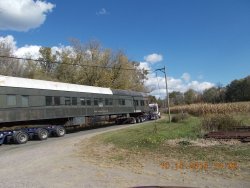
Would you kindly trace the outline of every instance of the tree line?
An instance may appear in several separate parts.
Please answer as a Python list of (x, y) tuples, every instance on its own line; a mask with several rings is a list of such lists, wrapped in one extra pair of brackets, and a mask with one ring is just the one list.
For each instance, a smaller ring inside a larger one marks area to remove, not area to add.
[(39, 51), (39, 59), (35, 61), (31, 59), (32, 56), (27, 55), (27, 60), (11, 58), (5, 58), (13, 56), (13, 50), (8, 43), (0, 42), (0, 75), (23, 77), (26, 78), (46, 80), (63, 82), (77, 84), (112, 88), (115, 89), (120, 89), (146, 92), (144, 84), (148, 74), (147, 70), (141, 69), (139, 67), (139, 63), (131, 60), (121, 51), (114, 52), (111, 49), (103, 48), (99, 42), (93, 41), (82, 43), (76, 39), (71, 41), (70, 48), (63, 48), (59, 51), (53, 52), (51, 48), (47, 47), (41, 47)]
[[(212, 87), (203, 91), (204, 92), (198, 92), (192, 89), (190, 89), (183, 93), (178, 91), (174, 91), (170, 93), (169, 92), (170, 104), (171, 106), (188, 104), (199, 103), (218, 103), (233, 102), (246, 101), (250, 101), (250, 76), (247, 76), (247, 77), (240, 79), (233, 80), (233, 81), (224, 87), (220, 85)], [(156, 99), (153, 95), (149, 97), (151, 103), (152, 103), (156, 102), (162, 106), (165, 106), (165, 98), (164, 100), (160, 99)]]

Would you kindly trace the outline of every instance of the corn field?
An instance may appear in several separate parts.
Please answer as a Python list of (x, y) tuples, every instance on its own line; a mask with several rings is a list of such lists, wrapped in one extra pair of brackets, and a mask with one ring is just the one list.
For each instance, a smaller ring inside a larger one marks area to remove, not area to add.
[(211, 104), (206, 103), (194, 104), (189, 105), (177, 106), (171, 107), (171, 113), (188, 113), (197, 116), (199, 116), (211, 114), (220, 114), (239, 113), (243, 113), (250, 112), (250, 102), (238, 102), (234, 103), (229, 103)]

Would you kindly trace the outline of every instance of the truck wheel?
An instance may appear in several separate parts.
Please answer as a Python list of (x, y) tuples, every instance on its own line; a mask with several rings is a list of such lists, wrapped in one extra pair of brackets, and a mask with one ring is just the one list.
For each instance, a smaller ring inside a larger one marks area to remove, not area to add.
[(14, 135), (14, 140), (16, 144), (25, 144), (28, 140), (28, 134), (24, 132), (21, 131), (19, 132), (18, 133)]
[(65, 135), (66, 132), (64, 127), (60, 126), (57, 126), (55, 130), (55, 134), (57, 137), (61, 137)]
[(37, 131), (37, 136), (39, 140), (46, 140), (48, 138), (49, 134), (47, 130), (42, 128), (39, 128)]
[(131, 124), (135, 124), (136, 122), (136, 120), (133, 116), (131, 119)]

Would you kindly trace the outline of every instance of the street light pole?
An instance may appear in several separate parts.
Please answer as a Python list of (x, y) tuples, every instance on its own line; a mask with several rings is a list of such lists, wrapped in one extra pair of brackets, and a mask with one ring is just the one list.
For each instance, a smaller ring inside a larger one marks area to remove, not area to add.
[(166, 89), (166, 100), (168, 109), (169, 123), (171, 123), (171, 118), (170, 110), (170, 106), (169, 102), (170, 104), (169, 100), (168, 85), (166, 73), (166, 66), (164, 66), (164, 73), (165, 77)]
[(158, 70), (164, 73), (165, 77), (166, 91), (166, 100), (168, 113), (169, 119), (169, 123), (171, 123), (171, 117), (169, 99), (168, 86), (167, 79), (166, 70), (166, 66), (163, 67), (165, 68), (157, 69), (154, 71), (158, 71)]

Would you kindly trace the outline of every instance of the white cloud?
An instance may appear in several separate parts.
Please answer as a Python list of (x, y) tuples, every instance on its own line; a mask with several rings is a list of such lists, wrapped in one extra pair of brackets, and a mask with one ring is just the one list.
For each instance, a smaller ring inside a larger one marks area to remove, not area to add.
[[(203, 82), (195, 81), (187, 82), (180, 78), (168, 77), (167, 78), (168, 86), (168, 90), (169, 92), (176, 91), (184, 92), (188, 90), (189, 89), (193, 89), (196, 91), (201, 92), (205, 90), (214, 86), (214, 84), (210, 82)], [(149, 75), (149, 77), (146, 81), (145, 83), (147, 87), (151, 90), (150, 94), (155, 96), (157, 97), (164, 98), (166, 95), (166, 89), (165, 78), (162, 76), (158, 77), (158, 79), (153, 75)]]
[(190, 74), (188, 73), (182, 73), (184, 74), (180, 77), (186, 82), (189, 82), (191, 78)]
[(144, 57), (144, 60), (147, 62), (151, 63), (155, 63), (159, 62), (163, 60), (163, 56), (160, 54), (153, 53), (153, 54), (148, 55)]
[(13, 52), (16, 50), (16, 41), (15, 41), (13, 36), (12, 35), (8, 35), (5, 37), (1, 37), (0, 35), (0, 43), (5, 45), (5, 47), (10, 49), (12, 53)]
[[(184, 72), (180, 78), (168, 77), (167, 76), (168, 88), (169, 92), (176, 91), (184, 92), (188, 90), (189, 89), (193, 89), (199, 92), (201, 92), (205, 90), (206, 89), (213, 87), (214, 85), (213, 83), (207, 82), (191, 81), (191, 76), (188, 72)], [(161, 72), (157, 73), (158, 76), (156, 77), (156, 72), (151, 73), (146, 77), (148, 78), (145, 82), (146, 87), (149, 89), (151, 95), (162, 98), (165, 98), (166, 94), (166, 86), (165, 77)], [(152, 69), (151, 65), (155, 63), (163, 60), (162, 54), (158, 54), (154, 53), (143, 57), (145, 61), (146, 62), (140, 62), (140, 64), (139, 68), (143, 68), (148, 70), (152, 70)]]
[[(183, 74), (180, 78), (168, 77), (167, 76), (168, 87), (168, 91), (171, 92), (176, 91), (185, 92), (189, 89), (193, 89), (196, 91), (201, 92), (205, 90), (214, 86), (214, 84), (210, 82), (208, 82), (190, 81), (191, 77), (189, 73), (183, 73)], [(166, 84), (164, 74), (163, 76), (161, 72), (156, 78), (156, 73), (149, 73), (148, 78), (145, 82), (146, 87), (149, 89), (151, 95), (153, 95), (157, 97), (158, 98), (165, 98), (166, 94)], [(142, 61), (140, 67), (146, 67), (150, 68), (151, 67), (147, 65), (149, 64), (142, 64), (142, 63), (146, 63)]]
[(1, 19), (0, 24), (0, 30), (7, 30), (24, 31), (28, 31), (29, 29), (36, 28), (43, 24), (46, 19), (46, 15), (49, 11), (50, 13), (55, 6), (56, 5), (39, 0), (36, 1), (32, 0), (0, 0), (0, 15)]
[(101, 10), (100, 10), (95, 14), (100, 15), (106, 15), (110, 14), (105, 8), (101, 8)]
[(139, 69), (150, 70), (151, 69), (149, 63), (145, 62), (140, 62), (139, 67)]
[(190, 82), (187, 86), (188, 86), (188, 89), (193, 89), (197, 91), (201, 91), (200, 92), (205, 90), (206, 89), (210, 88), (214, 86), (214, 84), (209, 82), (203, 82), (194, 81)]
[(19, 57), (26, 57), (36, 59), (38, 59), (40, 56), (39, 50), (41, 46), (35, 45), (25, 45), (25, 46), (18, 48), (14, 51), (14, 56)]
[[(5, 37), (0, 36), (0, 43), (2, 43), (6, 45), (10, 48), (13, 55), (17, 57), (24, 58), (28, 58), (37, 59), (41, 56), (40, 55), (39, 51), (42, 46), (40, 45), (25, 45), (21, 47), (17, 47), (17, 43), (12, 35), (8, 35)], [(52, 53), (52, 54), (56, 54), (57, 52), (61, 53), (63, 51), (67, 51), (72, 56), (74, 56), (73, 48), (71, 46), (67, 46), (59, 45), (60, 46), (55, 46), (51, 47)]]

